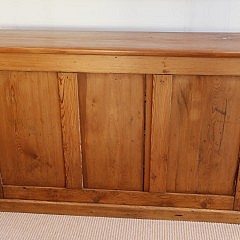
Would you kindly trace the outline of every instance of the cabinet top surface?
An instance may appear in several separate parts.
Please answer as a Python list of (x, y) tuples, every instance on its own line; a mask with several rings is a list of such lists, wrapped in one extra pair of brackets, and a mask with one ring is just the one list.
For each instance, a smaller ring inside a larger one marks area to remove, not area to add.
[(168, 56), (195, 56), (218, 57), (240, 57), (240, 33), (174, 33), (128, 32), (91, 32), (69, 31), (44, 31), (22, 30), (0, 30), (0, 53), (52, 53), (75, 54), (124, 55)]

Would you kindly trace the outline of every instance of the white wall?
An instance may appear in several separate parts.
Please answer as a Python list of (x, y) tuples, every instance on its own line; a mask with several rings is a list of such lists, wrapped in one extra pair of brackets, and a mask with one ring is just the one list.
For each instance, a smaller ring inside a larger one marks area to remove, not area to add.
[(46, 28), (100, 30), (124, 30), (147, 31), (231, 31), (240, 32), (240, 0), (0, 0), (0, 28)]

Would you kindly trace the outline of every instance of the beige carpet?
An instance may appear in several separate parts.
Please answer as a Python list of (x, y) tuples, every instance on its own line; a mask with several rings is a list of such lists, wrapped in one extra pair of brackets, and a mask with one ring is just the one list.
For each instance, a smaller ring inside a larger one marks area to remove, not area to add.
[(201, 223), (173, 221), (148, 220), (126, 219), (92, 217), (65, 216), (57, 215), (24, 214), (18, 213), (6, 213), (0, 212), (0, 240), (37, 240), (41, 239), (48, 240), (57, 240), (61, 239), (72, 240), (78, 239), (85, 240), (94, 240), (98, 239), (105, 240), (118, 240), (122, 239), (137, 240), (204, 240), (240, 240), (240, 225), (232, 224)]

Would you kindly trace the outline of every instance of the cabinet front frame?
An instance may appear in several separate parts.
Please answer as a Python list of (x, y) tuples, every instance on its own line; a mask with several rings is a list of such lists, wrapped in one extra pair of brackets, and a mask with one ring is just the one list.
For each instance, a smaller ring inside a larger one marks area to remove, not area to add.
[[(240, 76), (240, 58), (226, 58), (217, 57), (213, 58), (201, 57), (180, 57), (136, 56), (124, 56), (84, 55), (76, 55), (54, 54), (0, 53), (0, 70), (17, 71), (51, 71), (59, 73), (59, 88), (61, 101), (64, 101), (64, 96), (60, 94), (64, 87), (74, 96), (74, 105), (77, 112), (73, 113), (68, 110), (73, 107), (69, 107), (62, 106), (61, 114), (68, 114), (78, 121), (79, 111), (76, 88), (77, 80), (75, 77), (77, 72), (94, 73), (123, 73), (146, 74), (146, 79), (152, 79), (152, 74), (173, 75), (219, 75)], [(75, 164), (71, 157), (76, 153), (76, 146), (80, 146), (80, 129), (77, 134), (73, 133), (71, 125), (67, 125), (69, 121), (65, 119), (62, 123), (63, 139), (65, 139), (64, 155), (67, 160), (66, 168), (70, 173), (67, 183), (67, 189), (3, 185), (1, 190), (1, 180), (0, 183), (0, 198), (12, 199), (71, 202), (114, 204), (124, 204), (141, 206), (161, 206), (187, 208), (219, 209), (240, 210), (240, 174), (238, 174), (238, 180), (236, 186), (236, 192), (235, 196), (228, 196), (199, 194), (155, 193), (149, 193), (149, 160), (150, 144), (146, 143), (145, 159), (149, 159), (145, 164), (145, 183), (144, 188), (146, 192), (137, 192), (98, 190), (91, 189), (87, 190), (82, 188), (82, 176), (79, 177), (79, 170), (76, 171)], [(71, 134), (75, 135), (75, 143), (70, 151), (67, 143)], [(147, 106), (151, 106), (151, 100), (152, 92), (150, 83), (148, 87)], [(149, 116), (152, 110), (148, 109), (146, 125), (151, 125)], [(0, 209), (5, 209), (4, 200), (0, 204)], [(146, 133), (146, 139), (150, 140), (151, 132)]]

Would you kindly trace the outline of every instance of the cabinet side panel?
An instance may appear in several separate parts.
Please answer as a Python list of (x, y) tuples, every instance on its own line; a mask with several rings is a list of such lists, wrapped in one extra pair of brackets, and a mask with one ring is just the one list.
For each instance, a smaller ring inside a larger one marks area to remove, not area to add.
[(59, 103), (57, 77), (57, 73), (25, 72), (0, 72), (0, 110), (1, 108), (0, 121), (2, 125), (0, 135), (0, 144), (1, 160), (0, 164), (3, 182), (4, 185), (43, 186), (48, 186), (65, 187), (64, 163), (63, 158)]
[(171, 118), (171, 128), (169, 148), (168, 170), (167, 179), (167, 192), (205, 193), (214, 194), (233, 195), (238, 161), (240, 122), (240, 113), (239, 109), (240, 95), (240, 78), (236, 77), (216, 76), (174, 76), (173, 81), (173, 92)]
[(119, 189), (128, 190), (143, 190), (143, 158), (144, 152), (143, 148), (144, 142), (144, 75), (112, 74), (79, 74), (80, 117), (81, 119), (82, 145), (83, 151), (83, 176), (85, 188)]

